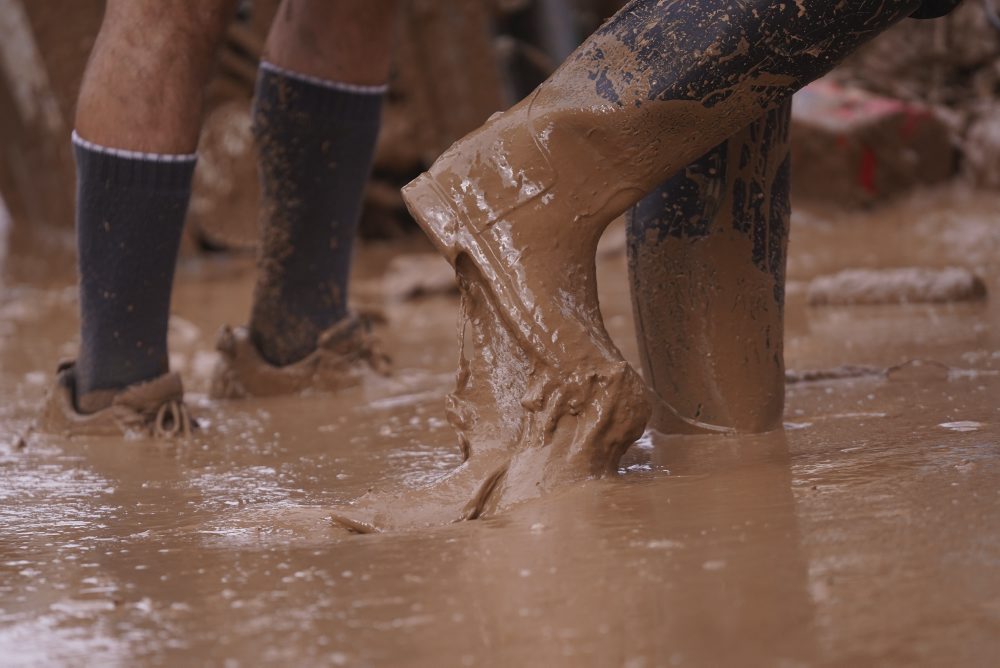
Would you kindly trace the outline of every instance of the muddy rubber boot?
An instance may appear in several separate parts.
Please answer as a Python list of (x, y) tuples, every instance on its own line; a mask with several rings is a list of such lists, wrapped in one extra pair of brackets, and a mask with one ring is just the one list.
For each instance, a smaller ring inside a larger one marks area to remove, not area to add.
[(598, 239), (608, 223), (666, 179), (830, 69), (856, 47), (914, 11), (919, 0), (884, 0), (847, 3), (811, 0), (777, 4), (774, 0), (677, 2), (673, 0), (633, 0), (595, 33), (545, 82), (526, 99), (454, 144), (431, 168), (404, 189), (404, 199), (417, 222), (457, 271), (464, 296), (463, 317), (475, 349), (460, 369), (458, 387), (451, 399), (450, 414), (468, 460), (452, 474), (424, 489), (397, 495), (372, 495), (334, 514), (335, 521), (360, 531), (454, 521), (489, 514), (578, 480), (615, 473), (621, 453), (641, 434), (650, 413), (640, 378), (624, 361), (604, 329), (597, 302), (594, 257)]
[(34, 426), (32, 431), (67, 436), (119, 436), (167, 439), (190, 436), (196, 424), (183, 400), (183, 384), (177, 373), (167, 373), (149, 381), (132, 385), (116, 393), (108, 407), (93, 413), (83, 414), (76, 409), (76, 389), (75, 366), (73, 362), (64, 362), (59, 367), (54, 385), (48, 394), (42, 414)]
[(312, 392), (331, 392), (357, 385), (369, 374), (388, 375), (390, 362), (371, 333), (370, 323), (360, 317), (352, 315), (320, 334), (316, 349), (301, 360), (285, 366), (274, 366), (262, 357), (252, 340), (248, 329), (224, 327), (220, 333), (216, 345), (220, 355), (213, 372), (209, 393), (212, 398), (221, 399), (274, 396)]
[(789, 132), (791, 103), (787, 101), (680, 171), (635, 206), (628, 215), (628, 258), (634, 317), (644, 377), (652, 389), (653, 416), (649, 426), (663, 433), (688, 434), (723, 432), (758, 433), (781, 428), (784, 403), (783, 319), (785, 274), (790, 210), (790, 155)]

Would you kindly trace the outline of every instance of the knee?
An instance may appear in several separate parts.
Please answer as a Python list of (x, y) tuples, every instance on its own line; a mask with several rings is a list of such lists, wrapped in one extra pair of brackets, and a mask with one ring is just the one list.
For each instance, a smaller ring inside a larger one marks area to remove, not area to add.
[(155, 54), (193, 64), (207, 63), (214, 53), (225, 29), (234, 13), (237, 0), (183, 0), (175, 2), (163, 2), (159, 0), (108, 0), (101, 32), (119, 38), (149, 54)]

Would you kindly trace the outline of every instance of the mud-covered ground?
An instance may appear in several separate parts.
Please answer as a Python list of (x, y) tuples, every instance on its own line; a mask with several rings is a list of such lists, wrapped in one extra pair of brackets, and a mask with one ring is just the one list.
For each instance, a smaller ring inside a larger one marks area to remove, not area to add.
[[(375, 487), (418, 485), (457, 464), (460, 455), (443, 411), (456, 357), (456, 298), (445, 294), (400, 302), (398, 285), (384, 291), (381, 273), (401, 247), (367, 246), (359, 255), (355, 301), (385, 316), (377, 330), (396, 363), (397, 377), (333, 396), (215, 403), (205, 397), (215, 332), (224, 322), (241, 323), (248, 312), (253, 264), (245, 258), (193, 257), (181, 263), (170, 342), (203, 429), (188, 443), (33, 438), (19, 450), (16, 436), (29, 424), (60, 356), (72, 354), (76, 304), (71, 257), (10, 247), (0, 299), (0, 662), (4, 665), (291, 665), (466, 666), (993, 665), (1000, 649), (1000, 198), (958, 190), (927, 193), (874, 213), (850, 215), (798, 209), (792, 224), (786, 360), (797, 371), (853, 364), (895, 369), (892, 373), (789, 385), (784, 434), (671, 438), (649, 433), (630, 450), (616, 479), (587, 484), (505, 516), (418, 533), (353, 536), (330, 527), (324, 508)], [(848, 267), (965, 266), (981, 274), (991, 295), (984, 301), (952, 304), (845, 307), (807, 307), (808, 280)], [(602, 307), (611, 332), (631, 361), (636, 362), (620, 227), (607, 237), (600, 261)]]

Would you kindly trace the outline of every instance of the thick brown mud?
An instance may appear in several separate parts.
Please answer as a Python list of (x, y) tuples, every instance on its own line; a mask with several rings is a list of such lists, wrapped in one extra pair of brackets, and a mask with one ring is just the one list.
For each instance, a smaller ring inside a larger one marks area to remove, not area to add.
[[(1000, 199), (960, 191), (926, 194), (878, 212), (848, 216), (805, 210), (793, 213), (785, 349), (788, 368), (803, 378), (788, 388), (784, 433), (755, 437), (701, 436), (667, 438), (650, 432), (627, 452), (617, 475), (523, 505), (500, 517), (416, 532), (355, 537), (331, 526), (329, 509), (370, 489), (417, 488), (455, 468), (463, 458), (445, 413), (445, 396), (453, 387), (458, 299), (448, 294), (403, 301), (378, 272), (398, 250), (370, 245), (362, 250), (353, 289), (367, 310), (380, 309), (385, 319), (375, 330), (393, 357), (398, 374), (329, 396), (214, 401), (207, 398), (217, 328), (246, 316), (254, 280), (252, 259), (185, 260), (179, 272), (171, 331), (172, 367), (183, 374), (191, 408), (203, 427), (191, 442), (34, 438), (18, 449), (15, 437), (31, 420), (61, 355), (71, 355), (76, 321), (72, 266), (30, 282), (6, 282), (0, 295), (0, 655), (5, 665), (540, 665), (568, 666), (843, 665), (989, 665), (1000, 652), (1000, 410), (1000, 312), (993, 297), (1000, 288)], [(806, 283), (848, 267), (974, 266), (987, 283), (988, 299), (970, 303), (812, 308), (806, 305)], [(607, 331), (629, 361), (637, 362), (623, 250), (599, 255), (598, 284)], [(894, 370), (889, 373), (803, 374), (845, 365)], [(38, 264), (28, 249), (12, 248), (7, 263)]]

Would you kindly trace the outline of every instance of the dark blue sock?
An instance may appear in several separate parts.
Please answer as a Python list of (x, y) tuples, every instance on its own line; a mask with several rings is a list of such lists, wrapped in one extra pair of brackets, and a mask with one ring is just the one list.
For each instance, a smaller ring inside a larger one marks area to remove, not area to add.
[(315, 349), (319, 334), (347, 315), (347, 290), (351, 256), (365, 185), (369, 175), (380, 121), (384, 87), (362, 87), (329, 82), (286, 71), (264, 62), (259, 72), (253, 115), (254, 131), (258, 143), (262, 192), (259, 270), (250, 325), (252, 340), (265, 359), (278, 366), (303, 358)]
[(88, 143), (74, 134), (74, 147), (77, 166), (77, 209), (76, 222), (80, 284), (81, 344), (76, 366), (77, 395), (99, 390), (113, 390), (154, 378), (168, 370), (167, 329), (173, 275), (184, 220), (188, 204), (195, 161), (194, 156), (159, 156), (107, 149)]

